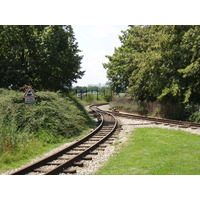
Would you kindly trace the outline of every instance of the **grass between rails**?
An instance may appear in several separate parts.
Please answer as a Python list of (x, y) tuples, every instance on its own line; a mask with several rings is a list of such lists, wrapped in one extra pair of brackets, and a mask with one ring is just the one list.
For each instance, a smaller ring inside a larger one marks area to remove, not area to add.
[(18, 167), (31, 159), (48, 151), (66, 142), (72, 141), (79, 138), (88, 133), (90, 128), (94, 127), (94, 122), (90, 117), (84, 108), (78, 100), (72, 96), (64, 94), (51, 92), (37, 92), (36, 94), (41, 97), (42, 101), (32, 105), (25, 105), (23, 98), (23, 93), (4, 89), (0, 89), (0, 173), (13, 168)]
[(109, 160), (96, 174), (101, 175), (199, 175), (200, 173), (199, 162), (200, 164), (200, 135), (191, 134), (178, 130), (172, 130), (157, 128), (137, 128), (130, 137), (130, 140), (116, 153)]

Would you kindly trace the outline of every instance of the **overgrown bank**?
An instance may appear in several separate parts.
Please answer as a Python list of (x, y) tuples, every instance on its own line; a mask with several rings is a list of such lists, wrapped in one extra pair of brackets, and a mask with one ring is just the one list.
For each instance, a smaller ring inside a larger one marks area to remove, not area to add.
[(23, 93), (4, 89), (0, 89), (0, 158), (1, 162), (0, 171), (1, 172), (17, 166), (16, 162), (20, 160), (20, 164), (21, 164), (31, 158), (65, 142), (74, 137), (78, 137), (86, 130), (92, 127), (95, 124), (83, 107), (76, 98), (59, 93), (49, 92), (37, 92), (37, 94), (42, 100), (32, 105), (25, 105), (23, 98)]

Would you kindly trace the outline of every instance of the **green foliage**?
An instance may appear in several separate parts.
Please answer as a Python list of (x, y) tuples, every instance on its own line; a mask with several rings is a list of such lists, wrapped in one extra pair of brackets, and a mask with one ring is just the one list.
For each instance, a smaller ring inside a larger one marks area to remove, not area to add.
[[(67, 142), (62, 139), (61, 141), (55, 141), (52, 143), (47, 143), (37, 138), (30, 135), (30, 134), (18, 132), (16, 135), (16, 132), (13, 132), (13, 137), (18, 138), (22, 138), (17, 140), (19, 141), (14, 144), (16, 144), (15, 148), (6, 148), (5, 144), (9, 143), (7, 142), (7, 138), (3, 138), (6, 139), (6, 140), (0, 142), (1, 149), (0, 156), (1, 163), (0, 168), (0, 173), (4, 172), (13, 168), (16, 168), (21, 166), (25, 164), (31, 160), (29, 159), (35, 158), (33, 157), (39, 156), (51, 150), (52, 149), (57, 147), (65, 142)], [(2, 152), (2, 147), (4, 147), (3, 151)]]
[(11, 86), (14, 89), (18, 89), (26, 84), (40, 90), (45, 89), (53, 91), (69, 89), (76, 80), (82, 76), (84, 72), (80, 70), (80, 67), (82, 56), (79, 55), (80, 50), (78, 49), (78, 45), (75, 39), (72, 27), (70, 25), (58, 26), (41, 25), (37, 26), (33, 25), (27, 26), (28, 25), (10, 26), (2, 25), (0, 28), (0, 76), (1, 78), (0, 87), (7, 88)]
[(199, 135), (191, 134), (183, 131), (177, 130), (171, 130), (156, 128), (140, 128), (136, 129), (130, 137), (129, 141), (122, 146), (97, 173), (97, 174), (102, 175), (168, 175), (199, 175), (200, 173), (199, 167), (200, 157), (200, 144)]
[[(42, 101), (31, 105), (24, 104), (23, 93), (5, 89), (0, 89), (0, 159), (1, 161), (0, 172), (9, 169), (13, 167), (17, 167), (23, 164), (33, 157), (43, 153), (60, 144), (70, 140), (73, 138), (76, 139), (81, 136), (83, 137), (83, 130), (87, 130), (92, 127), (93, 127), (94, 123), (84, 108), (76, 98), (57, 92), (58, 93), (50, 92), (37, 92), (36, 94), (40, 96), (41, 100)], [(85, 134), (89, 132), (84, 132)]]
[(16, 131), (15, 127), (11, 126), (6, 126), (8, 127), (2, 126), (0, 130), (0, 138), (1, 136), (0, 145), (0, 154), (2, 154), (4, 152), (13, 152), (20, 149), (20, 148), (24, 148), (29, 142), (32, 138), (31, 136), (27, 136), (29, 135), (24, 133), (22, 134), (20, 134), (19, 131)]
[(86, 124), (90, 122), (88, 117), (87, 119), (83, 110), (79, 110), (74, 102), (71, 98), (61, 94), (62, 93), (44, 92), (38, 92), (37, 95), (39, 95), (42, 100), (41, 102), (36, 104), (30, 105), (25, 104), (23, 101), (19, 102), (23, 99), (23, 94), (18, 92), (11, 91), (5, 90), (0, 91), (5, 91), (1, 93), (0, 108), (0, 124), (3, 126), (9, 125), (11, 123), (15, 127), (17, 131), (25, 131), (29, 133), (35, 133), (41, 130), (40, 129), (48, 131), (56, 137), (60, 135), (66, 137), (70, 137), (75, 134), (80, 134), (81, 129), (85, 128)]
[(96, 94), (95, 96), (92, 94), (87, 94), (86, 98), (84, 99), (85, 101), (90, 103), (91, 104), (95, 99)]
[(187, 106), (184, 107), (183, 104), (171, 104), (167, 103), (151, 102), (138, 102), (133, 100), (130, 96), (131, 95), (126, 94), (125, 96), (121, 97), (116, 97), (110, 104), (111, 107), (115, 107), (119, 111), (131, 113), (141, 115), (156, 117), (172, 119), (181, 120), (188, 120), (188, 118), (191, 114), (193, 112), (197, 110), (196, 106), (193, 107)]
[(111, 94), (105, 94), (104, 96), (103, 94), (103, 99), (107, 102), (108, 102), (112, 101), (112, 97), (113, 98)]
[[(89, 87), (83, 86), (85, 87), (79, 86), (77, 86), (73, 88), (73, 93), (77, 95), (78, 97), (91, 104), (92, 103), (96, 104), (95, 103), (95, 100), (97, 104), (97, 101), (104, 103), (102, 102), (110, 102), (112, 99), (114, 95), (111, 88), (106, 86), (106, 87), (88, 86)], [(82, 99), (81, 96), (81, 92), (82, 94)]]
[(200, 112), (198, 111), (199, 112), (195, 112), (192, 114), (191, 115), (189, 118), (189, 120), (193, 122), (200, 123)]
[(163, 26), (154, 25), (152, 26), (130, 26), (128, 30), (124, 31), (122, 36), (119, 38), (122, 44), (121, 47), (117, 48), (112, 56), (107, 56), (109, 62), (103, 64), (107, 71), (107, 75), (114, 90), (118, 93), (121, 91), (125, 91), (128, 89), (133, 98), (138, 101), (159, 101), (165, 103), (186, 103), (191, 102), (195, 103), (200, 102), (198, 98), (200, 94), (198, 89), (200, 85), (199, 77), (200, 69), (199, 49), (200, 39), (200, 26), (191, 25), (185, 26), (176, 25), (170, 26), (169, 25)]

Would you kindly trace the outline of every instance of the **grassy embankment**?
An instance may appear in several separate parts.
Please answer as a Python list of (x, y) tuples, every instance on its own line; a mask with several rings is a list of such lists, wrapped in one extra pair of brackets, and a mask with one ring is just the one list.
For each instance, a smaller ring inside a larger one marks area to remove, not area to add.
[(66, 142), (69, 142), (79, 138), (88, 133), (90, 128), (94, 127), (94, 122), (90, 117), (78, 100), (70, 96), (63, 95), (59, 93), (47, 92), (36, 92), (42, 99), (39, 103), (31, 105), (25, 105), (23, 98), (23, 93), (10, 90), (0, 89), (0, 173), (10, 169), (18, 167), (26, 163), (35, 157), (49, 151), (49, 150), (58, 146)]
[(196, 135), (187, 133), (183, 131), (175, 130), (171, 130), (156, 128), (139, 128), (134, 131), (130, 137), (130, 140), (116, 153), (109, 160), (96, 174), (103, 175), (199, 175), (200, 173), (199, 165), (200, 161), (200, 135)]

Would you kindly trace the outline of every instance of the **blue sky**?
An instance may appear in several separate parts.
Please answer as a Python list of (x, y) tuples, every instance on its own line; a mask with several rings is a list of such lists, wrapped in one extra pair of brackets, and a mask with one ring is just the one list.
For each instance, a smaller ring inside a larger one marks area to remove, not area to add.
[(100, 83), (104, 84), (108, 81), (106, 77), (106, 71), (103, 67), (102, 63), (109, 62), (105, 55), (112, 55), (114, 52), (114, 48), (121, 46), (120, 40), (119, 40), (118, 36), (123, 34), (120, 32), (127, 29), (129, 25), (76, 25), (72, 25), (75, 35), (77, 41), (79, 45), (79, 49), (82, 50), (81, 55), (83, 55), (82, 65), (82, 70), (85, 70), (85, 74), (82, 79), (79, 79), (77, 83), (74, 84), (75, 87), (77, 85), (82, 86), (86, 86), (89, 84), (96, 84)]

